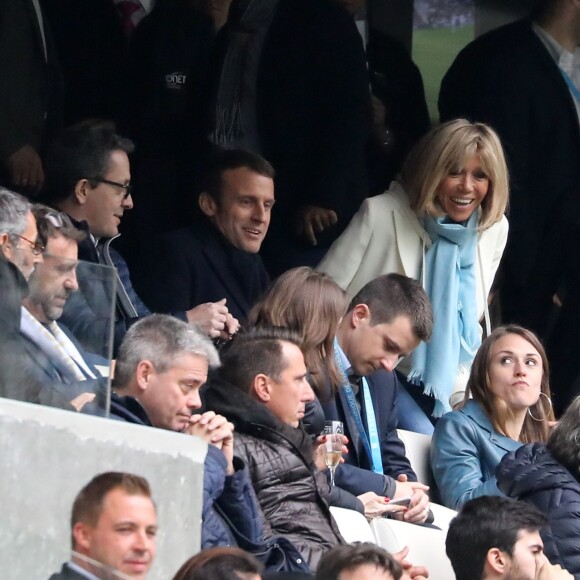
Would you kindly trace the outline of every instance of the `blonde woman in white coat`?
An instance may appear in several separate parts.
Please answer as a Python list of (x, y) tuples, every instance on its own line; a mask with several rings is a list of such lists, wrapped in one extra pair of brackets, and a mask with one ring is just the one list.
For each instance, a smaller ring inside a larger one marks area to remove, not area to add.
[(409, 381), (422, 384), (426, 394), (435, 397), (434, 417), (450, 410), (449, 400), (452, 393), (464, 387), (474, 355), (481, 341), (479, 321), (487, 312), (488, 296), (507, 241), (508, 223), (504, 215), (508, 200), (508, 177), (505, 159), (499, 138), (489, 126), (460, 119), (443, 124), (430, 131), (410, 152), (397, 179), (385, 193), (365, 200), (345, 231), (330, 249), (317, 268), (330, 275), (352, 298), (365, 283), (382, 274), (396, 272), (422, 282), (433, 303), (435, 318), (434, 335), (429, 345), (421, 345), (413, 356)]

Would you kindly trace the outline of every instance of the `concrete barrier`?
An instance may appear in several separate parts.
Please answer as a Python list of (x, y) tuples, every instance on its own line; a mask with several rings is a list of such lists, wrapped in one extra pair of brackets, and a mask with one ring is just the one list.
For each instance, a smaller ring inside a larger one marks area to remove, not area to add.
[(96, 474), (110, 470), (136, 473), (148, 479), (158, 511), (159, 528), (156, 559), (148, 579), (169, 580), (186, 559), (198, 551), (200, 546), (203, 479), (203, 464), (208, 446), (200, 439), (179, 434), (0, 398), (0, 577), (4, 580), (45, 580), (70, 557), (70, 513), (75, 494)]

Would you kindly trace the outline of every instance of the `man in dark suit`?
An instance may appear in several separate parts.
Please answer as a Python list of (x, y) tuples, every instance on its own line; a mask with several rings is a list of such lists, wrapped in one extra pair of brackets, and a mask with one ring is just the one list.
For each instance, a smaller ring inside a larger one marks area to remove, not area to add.
[(554, 307), (553, 297), (564, 285), (567, 289), (559, 295), (564, 304), (557, 318), (548, 348), (552, 367), (557, 373), (552, 378), (552, 386), (559, 396), (559, 407), (562, 411), (573, 395), (568, 389), (580, 370), (579, 358), (575, 355), (580, 347), (579, 319), (580, 305), (580, 261), (576, 250), (580, 221), (580, 78), (574, 56), (580, 45), (580, 4), (568, 0), (544, 0), (532, 16), (494, 30), (473, 41), (460, 53), (443, 79), (439, 99), (441, 121), (462, 117), (490, 124), (498, 133), (505, 149), (510, 170), (510, 232), (500, 274), (502, 313), (504, 322), (516, 322), (532, 329), (546, 339)]
[(416, 477), (405, 455), (405, 449), (397, 434), (397, 382), (394, 369), (401, 358), (408, 355), (424, 340), (430, 339), (433, 322), (432, 308), (424, 291), (418, 283), (401, 275), (391, 274), (377, 278), (365, 285), (354, 298), (340, 325), (337, 335), (336, 350), (337, 362), (345, 383), (339, 386), (334, 397), (323, 404), (326, 420), (342, 420), (349, 441), (345, 464), (336, 470), (336, 484), (356, 495), (370, 490), (390, 498), (411, 497), (409, 509), (404, 516), (405, 521), (424, 522), (429, 517), (427, 486), (416, 482)]
[(0, 75), (2, 79), (0, 86), (0, 182), (28, 194), (35, 194), (43, 184), (44, 174), (41, 156), (43, 148), (59, 125), (62, 112), (62, 82), (50, 31), (38, 0), (3, 0), (0, 4)]
[(73, 504), (71, 521), (72, 531), (72, 554), (71, 561), (64, 564), (61, 571), (52, 575), (49, 580), (86, 580), (90, 578), (129, 577), (144, 580), (153, 562), (156, 549), (157, 515), (148, 482), (140, 476), (119, 472), (107, 472), (96, 476), (79, 492)]
[(145, 300), (157, 311), (166, 312), (189, 309), (196, 305), (211, 302), (224, 301), (231, 314), (239, 320), (245, 319), (251, 307), (268, 286), (269, 279), (259, 253), (263, 241), (268, 231), (274, 200), (274, 171), (271, 165), (259, 155), (241, 150), (229, 150), (218, 153), (210, 163), (203, 190), (199, 197), (199, 205), (204, 215), (193, 227), (172, 232), (157, 240), (140, 289)]

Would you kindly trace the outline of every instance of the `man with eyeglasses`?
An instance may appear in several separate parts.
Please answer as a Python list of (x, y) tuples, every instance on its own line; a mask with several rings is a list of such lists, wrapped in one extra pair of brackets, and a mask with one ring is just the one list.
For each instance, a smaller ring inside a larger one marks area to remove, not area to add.
[[(119, 227), (125, 211), (132, 209), (130, 162), (128, 156), (134, 149), (133, 142), (116, 134), (113, 123), (101, 121), (87, 121), (69, 128), (62, 132), (50, 148), (46, 164), (46, 187), (42, 197), (46, 203), (67, 213), (77, 227), (87, 232), (87, 239), (79, 243), (79, 259), (114, 267), (117, 275), (114, 344), (116, 350), (129, 326), (150, 312), (133, 288), (127, 264), (120, 254), (109, 246), (119, 234)], [(101, 287), (79, 276), (80, 293), (71, 297), (65, 308), (62, 319), (88, 349), (100, 348), (106, 341), (111, 300), (107, 287)], [(206, 333), (213, 337), (231, 333), (238, 325), (223, 304), (203, 304), (185, 312), (171, 313), (186, 321), (199, 325)]]
[[(19, 307), (20, 300), (29, 301), (33, 299), (37, 269), (45, 265), (43, 254), (45, 246), (37, 240), (38, 236), (37, 223), (30, 204), (24, 197), (0, 187), (0, 248), (2, 256), (16, 267), (29, 282), (30, 293), (26, 296), (28, 288), (23, 281), (18, 288), (12, 285), (10, 292), (18, 292), (17, 296), (2, 296), (3, 306), (0, 330), (2, 335), (1, 357), (2, 373), (0, 380), (0, 395), (15, 399), (73, 409), (71, 402), (80, 394), (94, 389), (86, 385), (80, 385), (78, 389), (63, 388), (64, 383), (62, 375), (53, 368), (53, 373), (38, 372), (39, 366), (46, 362), (46, 367), (53, 367), (36, 347), (31, 351), (32, 344), (23, 331), (25, 314), (25, 309)], [(11, 273), (3, 268), (2, 289), (8, 288), (6, 279)], [(74, 403), (86, 401), (85, 396)], [(76, 242), (73, 243), (76, 251)]]
[(38, 235), (36, 222), (32, 213), (30, 203), (23, 197), (7, 189), (0, 187), (0, 249), (4, 257), (15, 265), (26, 279), (29, 279), (36, 265), (44, 260), (42, 254), (44, 249), (37, 239)]
[(41, 246), (36, 244), (37, 233), (36, 224), (30, 210), (30, 203), (23, 197), (7, 189), (0, 187), (0, 396), (18, 400), (28, 400), (31, 392), (38, 393), (42, 386), (34, 378), (30, 372), (26, 361), (26, 353), (20, 333), (21, 310), (21, 300), (28, 290), (27, 280), (37, 263), (42, 261)]

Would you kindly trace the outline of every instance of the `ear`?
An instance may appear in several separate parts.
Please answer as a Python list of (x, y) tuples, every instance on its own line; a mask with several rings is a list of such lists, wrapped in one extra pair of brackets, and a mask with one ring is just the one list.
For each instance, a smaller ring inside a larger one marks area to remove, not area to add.
[(138, 388), (141, 393), (145, 392), (149, 386), (151, 377), (155, 372), (155, 368), (152, 362), (148, 360), (143, 360), (138, 363), (135, 376), (136, 378)]
[(487, 553), (484, 567), (493, 572), (493, 575), (498, 575), (502, 577), (509, 571), (509, 559), (506, 553), (498, 548), (491, 548)]
[(371, 319), (371, 315), (369, 307), (365, 304), (358, 304), (353, 308), (347, 316), (350, 316), (350, 323), (353, 328), (356, 328), (364, 324), (370, 324)]
[(74, 191), (76, 200), (79, 205), (83, 205), (87, 202), (88, 195), (93, 188), (91, 186), (87, 179), (80, 179), (75, 185)]
[(90, 550), (92, 532), (92, 528), (87, 524), (83, 522), (77, 522), (74, 526), (72, 531), (72, 535), (74, 540), (74, 547), (76, 551), (87, 552)]
[(0, 236), (0, 251), (9, 262), (13, 256), (12, 247), (9, 235), (6, 233), (2, 233)]
[(254, 379), (252, 387), (252, 394), (254, 398), (265, 404), (269, 402), (271, 398), (271, 384), (270, 380), (268, 376), (264, 374), (258, 374)]
[(217, 212), (218, 207), (216, 202), (214, 198), (206, 192), (202, 192), (199, 196), (198, 200), (199, 206), (202, 211), (205, 215), (209, 217), (213, 217)]

